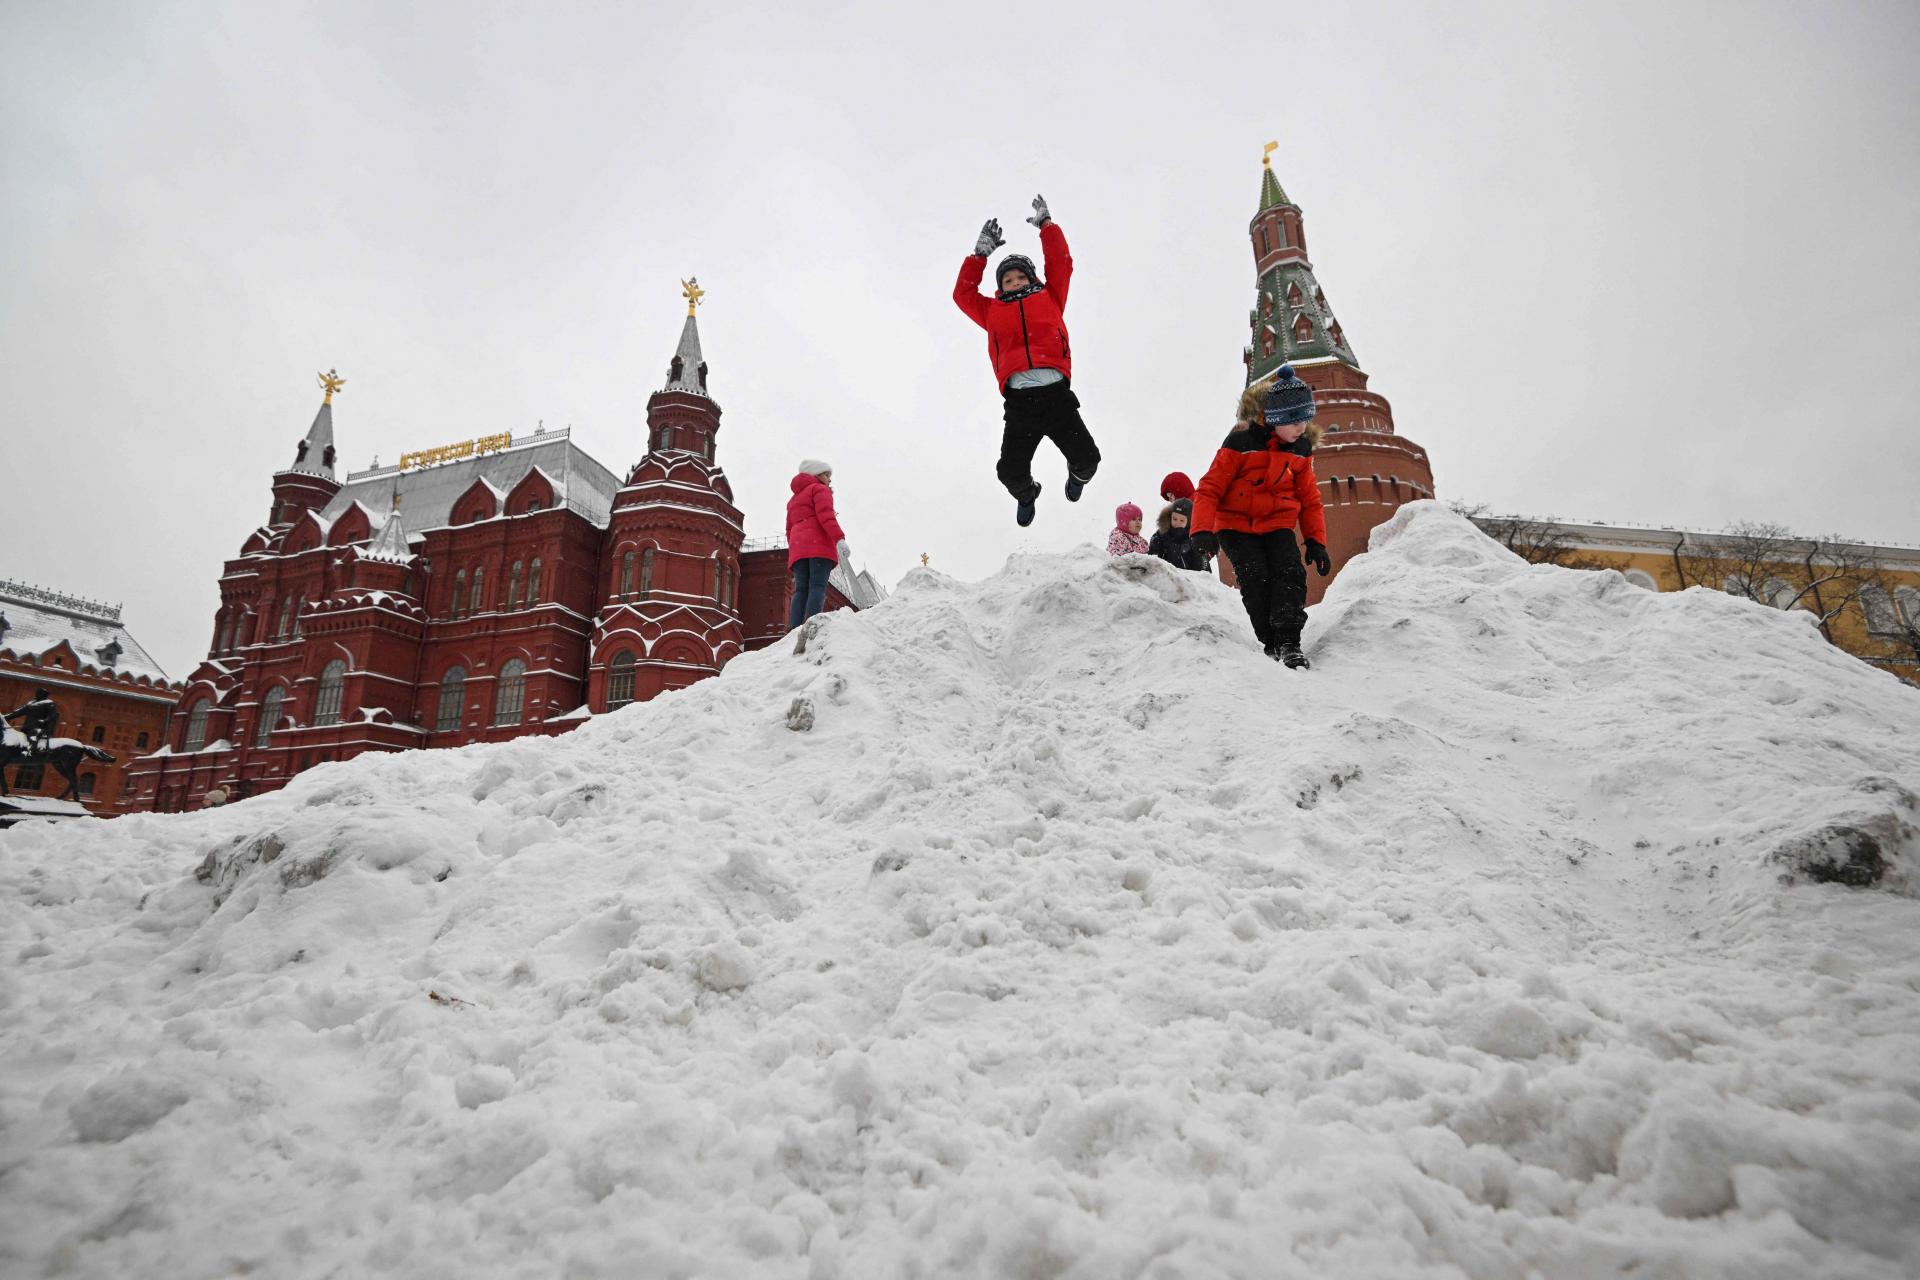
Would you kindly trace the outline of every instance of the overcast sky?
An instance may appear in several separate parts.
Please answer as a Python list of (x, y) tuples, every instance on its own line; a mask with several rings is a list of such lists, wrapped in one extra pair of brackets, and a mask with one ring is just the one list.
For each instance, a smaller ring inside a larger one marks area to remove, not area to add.
[[(0, 8), (0, 371), (4, 378), (2, 575), (125, 604), (128, 626), (178, 679), (208, 647), (221, 564), (268, 515), (270, 474), (287, 464), (319, 401), (315, 371), (337, 366), (336, 436), (347, 467), (493, 432), (571, 425), (578, 444), (619, 473), (644, 452), (644, 401), (661, 383), (684, 316), (677, 279), (695, 273), (710, 293), (700, 324), (723, 422), (719, 448), (752, 537), (778, 533), (796, 460), (829, 459), (856, 561), (890, 584), (919, 559), (972, 578), (1013, 552), (1102, 540), (1122, 499), (1154, 509), (1161, 474), (1202, 470), (1231, 421), (1254, 286), (1248, 231), (1268, 139), (1329, 301), (1403, 435), (1430, 450), (1439, 495), (1542, 516), (1711, 528), (1744, 518), (1880, 541), (1920, 542), (1918, 202), (1920, 7), (1913, 4), (955, 5), (103, 4), (17, 0)], [(1040, 519), (1022, 532), (993, 474), (1001, 413), (982, 335), (950, 302), (953, 277), (985, 217), (998, 215), (1013, 249), (1038, 252), (1027, 203), (1044, 192), (1074, 249), (1074, 383), (1107, 463), (1079, 507), (1063, 502), (1059, 457), (1043, 446)]]

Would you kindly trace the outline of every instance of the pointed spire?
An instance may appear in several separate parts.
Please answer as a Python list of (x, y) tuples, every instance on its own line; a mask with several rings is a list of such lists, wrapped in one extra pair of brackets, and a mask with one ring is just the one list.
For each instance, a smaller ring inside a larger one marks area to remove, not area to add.
[(289, 470), (322, 476), (330, 480), (335, 479), (334, 467), (335, 455), (331, 402), (345, 382), (334, 369), (317, 376), (324, 391), (323, 401), (307, 434), (298, 448), (295, 461)]
[(1260, 201), (1258, 212), (1263, 212), (1269, 209), (1291, 205), (1292, 201), (1287, 197), (1271, 167), (1271, 155), (1278, 145), (1275, 141), (1265, 145), (1263, 157), (1263, 174)]
[(395, 491), (393, 508), (381, 528), (363, 552), (364, 558), (400, 564), (408, 562), (412, 557), (407, 535), (402, 521), (399, 503), (399, 493)]
[(668, 381), (664, 389), (706, 395), (706, 367), (701, 351), (696, 317), (690, 312), (685, 321), (677, 349), (670, 366)]

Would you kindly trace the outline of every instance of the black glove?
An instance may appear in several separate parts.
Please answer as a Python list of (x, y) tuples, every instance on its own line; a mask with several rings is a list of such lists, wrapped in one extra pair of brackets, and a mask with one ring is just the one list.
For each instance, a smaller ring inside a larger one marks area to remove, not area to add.
[(1026, 220), (1037, 228), (1043, 227), (1051, 221), (1050, 213), (1043, 196), (1036, 195), (1032, 203), (1035, 213)]
[(1312, 539), (1307, 539), (1305, 543), (1306, 552), (1305, 557), (1306, 561), (1314, 566), (1320, 576), (1325, 577), (1331, 574), (1331, 562), (1325, 545)]
[(983, 226), (974, 249), (974, 256), (987, 257), (992, 251), (1005, 243), (997, 219), (990, 219)]
[(1217, 534), (1210, 531), (1194, 533), (1190, 535), (1190, 544), (1210, 560), (1219, 553), (1219, 542)]

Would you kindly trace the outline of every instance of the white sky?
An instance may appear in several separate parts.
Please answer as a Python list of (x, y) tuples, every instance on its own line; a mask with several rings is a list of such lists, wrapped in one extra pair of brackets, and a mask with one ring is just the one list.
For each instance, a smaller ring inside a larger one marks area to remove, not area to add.
[[(6, 575), (125, 604), (127, 624), (175, 678), (188, 674), (208, 645), (221, 564), (268, 514), (270, 473), (287, 464), (318, 403), (315, 370), (340, 368), (335, 426), (345, 466), (546, 420), (621, 473), (644, 451), (643, 404), (663, 378), (684, 314), (676, 279), (695, 272), (710, 292), (701, 331), (724, 416), (720, 450), (752, 537), (782, 532), (787, 483), (800, 456), (829, 458), (856, 561), (891, 583), (926, 551), (940, 570), (977, 577), (1019, 548), (1056, 549), (1103, 536), (1123, 499), (1153, 510), (1161, 474), (1204, 469), (1241, 385), (1261, 144), (1270, 138), (1330, 303), (1404, 435), (1430, 449), (1440, 495), (1539, 515), (1712, 528), (1745, 518), (1881, 541), (1920, 542), (1913, 350), (1920, 341), (1920, 253), (1915, 246), (1920, 6), (1891, 4), (1356, 5), (552, 5), (122, 5), (44, 2), (0, 8), (0, 349)], [(986, 216), (1000, 216), (1013, 249), (1037, 253), (1026, 202), (1046, 194), (1077, 258), (1068, 318), (1083, 411), (1108, 460), (1079, 508), (1063, 502), (1059, 457), (1043, 445), (1041, 518), (1022, 532), (992, 474), (1001, 422), (983, 335), (951, 305), (952, 277)]]

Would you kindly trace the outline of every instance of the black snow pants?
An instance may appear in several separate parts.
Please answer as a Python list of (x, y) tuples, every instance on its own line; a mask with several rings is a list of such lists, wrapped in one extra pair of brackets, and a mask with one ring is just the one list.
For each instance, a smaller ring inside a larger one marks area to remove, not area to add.
[(1280, 529), (1261, 534), (1232, 531), (1219, 531), (1219, 543), (1233, 566), (1242, 599), (1257, 638), (1268, 648), (1283, 642), (1298, 643), (1306, 620), (1305, 604), (1307, 589), (1305, 568), (1292, 529)]
[(998, 478), (1016, 500), (1031, 500), (1042, 490), (1032, 476), (1031, 463), (1041, 439), (1051, 439), (1064, 456), (1071, 476), (1083, 482), (1092, 479), (1102, 456), (1079, 414), (1079, 401), (1066, 380), (1039, 387), (1005, 392), (1004, 431), (997, 471)]

